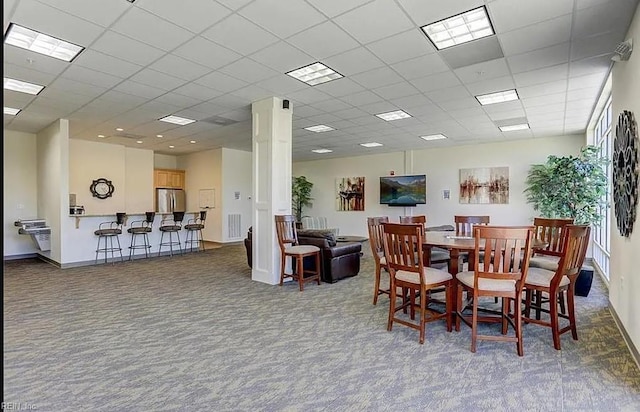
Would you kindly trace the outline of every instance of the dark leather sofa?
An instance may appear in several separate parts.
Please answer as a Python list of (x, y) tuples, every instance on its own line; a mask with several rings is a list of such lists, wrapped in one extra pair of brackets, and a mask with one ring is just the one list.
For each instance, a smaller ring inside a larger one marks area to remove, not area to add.
[[(355, 276), (359, 273), (362, 245), (358, 243), (336, 242), (335, 236), (331, 231), (323, 230), (298, 230), (298, 239), (300, 244), (313, 245), (318, 246), (321, 250), (321, 278), (323, 282), (329, 283), (333, 283), (345, 278)], [(252, 228), (250, 228), (247, 237), (244, 241), (247, 255), (247, 262), (251, 268), (252, 262)], [(305, 267), (314, 264), (311, 262), (305, 262)]]

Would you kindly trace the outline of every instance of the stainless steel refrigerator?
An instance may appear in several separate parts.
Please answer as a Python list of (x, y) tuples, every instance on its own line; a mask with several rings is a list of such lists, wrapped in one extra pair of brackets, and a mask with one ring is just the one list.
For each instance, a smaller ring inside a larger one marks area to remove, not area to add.
[(156, 189), (156, 212), (161, 213), (186, 212), (186, 200), (185, 191), (182, 189)]

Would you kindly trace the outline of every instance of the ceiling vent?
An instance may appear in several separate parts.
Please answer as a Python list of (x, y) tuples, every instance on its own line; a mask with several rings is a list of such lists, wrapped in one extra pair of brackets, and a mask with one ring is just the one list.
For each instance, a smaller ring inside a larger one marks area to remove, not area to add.
[(632, 38), (625, 41), (620, 43), (619, 43), (614, 51), (614, 56), (612, 56), (611, 60), (616, 61), (628, 61), (632, 52), (633, 47), (632, 46)]
[(201, 121), (218, 125), (222, 126), (226, 126), (237, 123), (239, 121), (227, 118), (226, 118), (219, 116), (213, 116), (202, 120)]
[(145, 136), (128, 133), (123, 133), (121, 132), (116, 134), (112, 136), (115, 137), (120, 137), (129, 139), (140, 140), (145, 138)]

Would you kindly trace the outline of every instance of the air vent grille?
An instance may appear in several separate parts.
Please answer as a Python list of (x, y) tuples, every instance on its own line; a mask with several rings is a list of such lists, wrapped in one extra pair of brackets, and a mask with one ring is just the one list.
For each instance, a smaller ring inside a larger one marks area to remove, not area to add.
[(225, 126), (237, 123), (239, 121), (227, 118), (226, 118), (219, 116), (214, 116), (207, 118), (202, 120), (202, 121), (222, 126)]

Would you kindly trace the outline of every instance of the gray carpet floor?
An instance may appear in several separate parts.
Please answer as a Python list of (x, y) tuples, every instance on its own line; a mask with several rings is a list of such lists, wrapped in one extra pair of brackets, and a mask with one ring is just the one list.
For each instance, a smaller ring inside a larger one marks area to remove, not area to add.
[(37, 260), (10, 261), (4, 263), (4, 401), (34, 406), (40, 411), (442, 411), (640, 411), (640, 374), (608, 310), (606, 290), (597, 278), (589, 297), (577, 299), (579, 342), (563, 334), (561, 352), (553, 349), (550, 329), (531, 324), (524, 327), (524, 357), (518, 357), (514, 343), (480, 341), (476, 354), (470, 353), (470, 329), (463, 324), (460, 332), (447, 333), (443, 322), (428, 323), (425, 345), (418, 344), (418, 331), (396, 324), (390, 333), (386, 329), (388, 298), (382, 298), (377, 306), (372, 306), (373, 260), (365, 256), (360, 275), (332, 284), (308, 284), (302, 294), (292, 282), (281, 287), (252, 282), (242, 246), (234, 245), (187, 255), (61, 270)]

